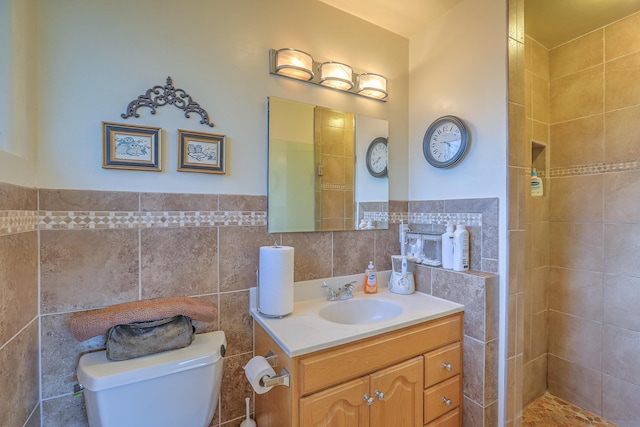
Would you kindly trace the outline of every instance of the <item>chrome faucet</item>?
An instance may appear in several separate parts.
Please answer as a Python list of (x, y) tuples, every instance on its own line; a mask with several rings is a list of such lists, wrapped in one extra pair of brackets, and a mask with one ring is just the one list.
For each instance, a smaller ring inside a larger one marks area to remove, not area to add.
[(355, 280), (342, 286), (336, 287), (335, 288), (328, 285), (324, 281), (321, 287), (325, 290), (326, 301), (333, 301), (344, 300), (353, 298), (353, 291), (355, 288)]

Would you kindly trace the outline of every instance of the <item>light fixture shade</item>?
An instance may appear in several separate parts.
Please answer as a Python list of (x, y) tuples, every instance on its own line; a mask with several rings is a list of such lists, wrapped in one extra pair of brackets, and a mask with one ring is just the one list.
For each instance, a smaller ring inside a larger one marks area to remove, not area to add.
[(326, 62), (319, 65), (320, 79), (320, 84), (337, 89), (347, 91), (353, 87), (353, 71), (350, 66), (342, 63), (334, 62)]
[(275, 73), (292, 78), (305, 81), (311, 80), (314, 76), (313, 69), (313, 60), (312, 56), (305, 52), (291, 48), (283, 48), (276, 51), (275, 58)]
[(384, 99), (388, 96), (387, 89), (387, 79), (381, 75), (370, 73), (366, 73), (358, 76), (358, 94), (372, 98), (379, 99)]

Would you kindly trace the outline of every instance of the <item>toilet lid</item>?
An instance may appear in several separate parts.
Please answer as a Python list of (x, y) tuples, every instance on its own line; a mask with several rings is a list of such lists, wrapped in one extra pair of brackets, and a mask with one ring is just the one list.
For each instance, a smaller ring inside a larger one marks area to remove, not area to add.
[(223, 356), (226, 345), (226, 339), (223, 331), (217, 331), (197, 335), (191, 345), (183, 348), (123, 361), (109, 361), (106, 357), (106, 352), (102, 351), (85, 354), (80, 358), (77, 371), (77, 376), (80, 384), (90, 391), (97, 391), (121, 386), (212, 364), (220, 360)]

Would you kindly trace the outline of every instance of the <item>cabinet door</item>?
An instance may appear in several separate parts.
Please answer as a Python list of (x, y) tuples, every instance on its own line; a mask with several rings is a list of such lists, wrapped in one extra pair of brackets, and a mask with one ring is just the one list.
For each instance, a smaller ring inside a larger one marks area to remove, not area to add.
[(315, 393), (307, 397), (300, 399), (300, 425), (306, 427), (369, 427), (369, 407), (365, 401), (363, 396), (369, 392), (369, 381), (367, 376), (333, 387), (321, 392)]
[(418, 427), (423, 425), (423, 356), (415, 358), (380, 371), (370, 376), (370, 395), (375, 398), (375, 402), (370, 407), (371, 427), (388, 427), (393, 426)]

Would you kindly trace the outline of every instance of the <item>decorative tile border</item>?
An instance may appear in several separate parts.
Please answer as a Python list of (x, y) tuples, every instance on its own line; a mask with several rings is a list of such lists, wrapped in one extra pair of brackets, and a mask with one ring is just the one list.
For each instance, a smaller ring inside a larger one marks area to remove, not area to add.
[(623, 162), (608, 162), (579, 165), (563, 168), (552, 168), (549, 175), (552, 177), (565, 177), (585, 175), (591, 175), (636, 170), (640, 169), (640, 159), (634, 159)]
[(266, 212), (262, 211), (206, 211), (140, 212), (75, 212), (41, 211), (39, 229), (87, 229), (137, 228), (168, 227), (207, 227), (230, 226), (266, 226)]
[[(177, 227), (218, 227), (241, 226), (267, 226), (267, 213), (263, 211), (170, 211), (158, 212), (86, 211), (0, 211), (0, 235), (39, 230), (80, 229), (162, 228)], [(464, 223), (470, 226), (482, 226), (482, 213), (434, 213), (378, 212), (370, 211), (364, 213), (364, 220), (393, 223), (433, 224), (444, 225), (448, 222)]]
[(394, 212), (390, 213), (384, 212), (364, 212), (364, 220), (378, 221), (392, 223), (400, 223), (400, 222), (416, 224), (429, 224), (446, 225), (448, 221), (456, 224), (463, 223), (469, 226), (482, 226), (482, 214), (478, 213), (412, 213), (402, 212), (404, 213)]
[(40, 217), (36, 211), (19, 211), (9, 210), (7, 211), (0, 211), (0, 235), (3, 235), (37, 230)]

